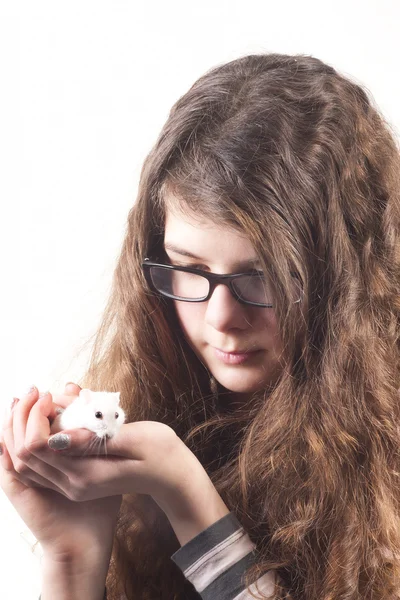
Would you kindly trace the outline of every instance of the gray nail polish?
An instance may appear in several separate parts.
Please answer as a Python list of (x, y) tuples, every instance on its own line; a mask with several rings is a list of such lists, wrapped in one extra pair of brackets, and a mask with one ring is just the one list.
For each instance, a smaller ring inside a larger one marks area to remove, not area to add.
[(48, 443), (49, 447), (54, 450), (62, 450), (68, 448), (70, 444), (71, 439), (70, 435), (61, 433), (58, 433), (53, 436), (49, 438)]

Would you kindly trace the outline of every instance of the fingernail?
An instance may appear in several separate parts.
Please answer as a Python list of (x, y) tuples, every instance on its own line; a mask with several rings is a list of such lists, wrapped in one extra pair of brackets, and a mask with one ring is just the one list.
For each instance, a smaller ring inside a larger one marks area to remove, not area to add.
[(15, 397), (14, 397), (10, 408), (12, 413), (12, 411), (13, 411), (15, 407), (19, 400), (19, 398)]
[(3, 447), (1, 443), (0, 444), (0, 457), (3, 453)]
[(58, 433), (48, 439), (48, 445), (51, 449), (56, 450), (62, 450), (68, 448), (70, 444), (71, 440), (71, 436), (67, 434), (62, 433)]
[(51, 392), (47, 391), (45, 392), (44, 392), (39, 395), (39, 399), (43, 398), (45, 396)]
[(28, 395), (33, 392), (36, 388), (37, 387), (33, 385), (31, 386), (27, 389), (25, 391), (25, 395)]
[(68, 385), (75, 385), (74, 382), (67, 382), (65, 385), (66, 388)]

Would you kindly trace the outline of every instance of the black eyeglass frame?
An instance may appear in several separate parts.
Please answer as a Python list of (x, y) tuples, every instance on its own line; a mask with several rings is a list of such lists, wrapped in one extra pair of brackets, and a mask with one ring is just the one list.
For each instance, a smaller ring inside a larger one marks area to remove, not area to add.
[[(199, 269), (165, 264), (152, 261), (147, 257), (142, 264), (146, 280), (151, 289), (162, 296), (179, 301), (199, 303), (209, 300), (216, 286), (222, 284), (227, 286), (235, 299), (242, 304), (266, 308), (274, 308), (273, 304), (258, 303), (245, 300), (237, 293), (232, 284), (233, 279), (245, 276), (253, 276), (248, 272), (221, 275), (207, 272)], [(209, 284), (209, 291), (206, 297), (199, 299), (188, 299), (175, 296), (158, 290), (153, 283), (150, 273), (150, 267), (159, 267), (171, 270), (176, 270), (190, 273), (201, 276), (208, 280)], [(289, 272), (294, 277), (300, 280), (299, 275), (295, 272)], [(301, 303), (301, 298), (293, 303)]]

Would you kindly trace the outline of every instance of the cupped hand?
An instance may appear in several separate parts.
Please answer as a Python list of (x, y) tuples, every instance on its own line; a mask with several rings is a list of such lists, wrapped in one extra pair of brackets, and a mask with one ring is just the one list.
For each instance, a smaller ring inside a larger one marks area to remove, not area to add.
[[(97, 542), (99, 546), (107, 544), (112, 537), (122, 498), (119, 494), (78, 503), (64, 492), (69, 476), (42, 460), (44, 454), (52, 455), (52, 451), (45, 446), (50, 430), (49, 418), (54, 418), (57, 407), (52, 403), (49, 394), (38, 401), (38, 389), (22, 398), (4, 422), (1, 437), (2, 454), (0, 458), (0, 486), (27, 526), (41, 544), (45, 554), (48, 548), (53, 557), (77, 556), (84, 548)], [(57, 405), (65, 408), (79, 392), (79, 386), (75, 386), (64, 395), (57, 397)], [(35, 456), (31, 450), (41, 453), (42, 458)]]
[[(70, 436), (70, 445), (68, 449), (54, 451), (48, 445), (50, 426), (48, 416), (55, 410), (50, 395), (38, 400), (37, 393), (30, 398), (21, 399), (14, 410), (13, 426), (5, 429), (4, 440), (13, 463), (15, 474), (63, 494), (68, 499), (81, 502), (116, 495), (135, 493), (152, 495), (155, 500), (184, 491), (189, 480), (199, 476), (204, 477), (205, 471), (195, 456), (169, 426), (156, 421), (141, 421), (122, 425), (117, 435), (98, 446), (92, 445), (97, 435), (84, 429), (62, 431)], [(62, 398), (54, 397), (58, 405), (62, 405)], [(75, 396), (80, 388), (76, 385)]]

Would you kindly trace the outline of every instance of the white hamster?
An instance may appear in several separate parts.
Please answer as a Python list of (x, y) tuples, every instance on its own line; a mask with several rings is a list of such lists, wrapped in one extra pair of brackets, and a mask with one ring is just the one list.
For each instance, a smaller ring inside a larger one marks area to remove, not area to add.
[(84, 388), (80, 392), (78, 397), (53, 420), (50, 430), (52, 434), (62, 430), (84, 428), (96, 433), (97, 437), (101, 439), (114, 437), (117, 433), (125, 420), (125, 414), (123, 410), (119, 405), (120, 397), (120, 392), (97, 392)]

